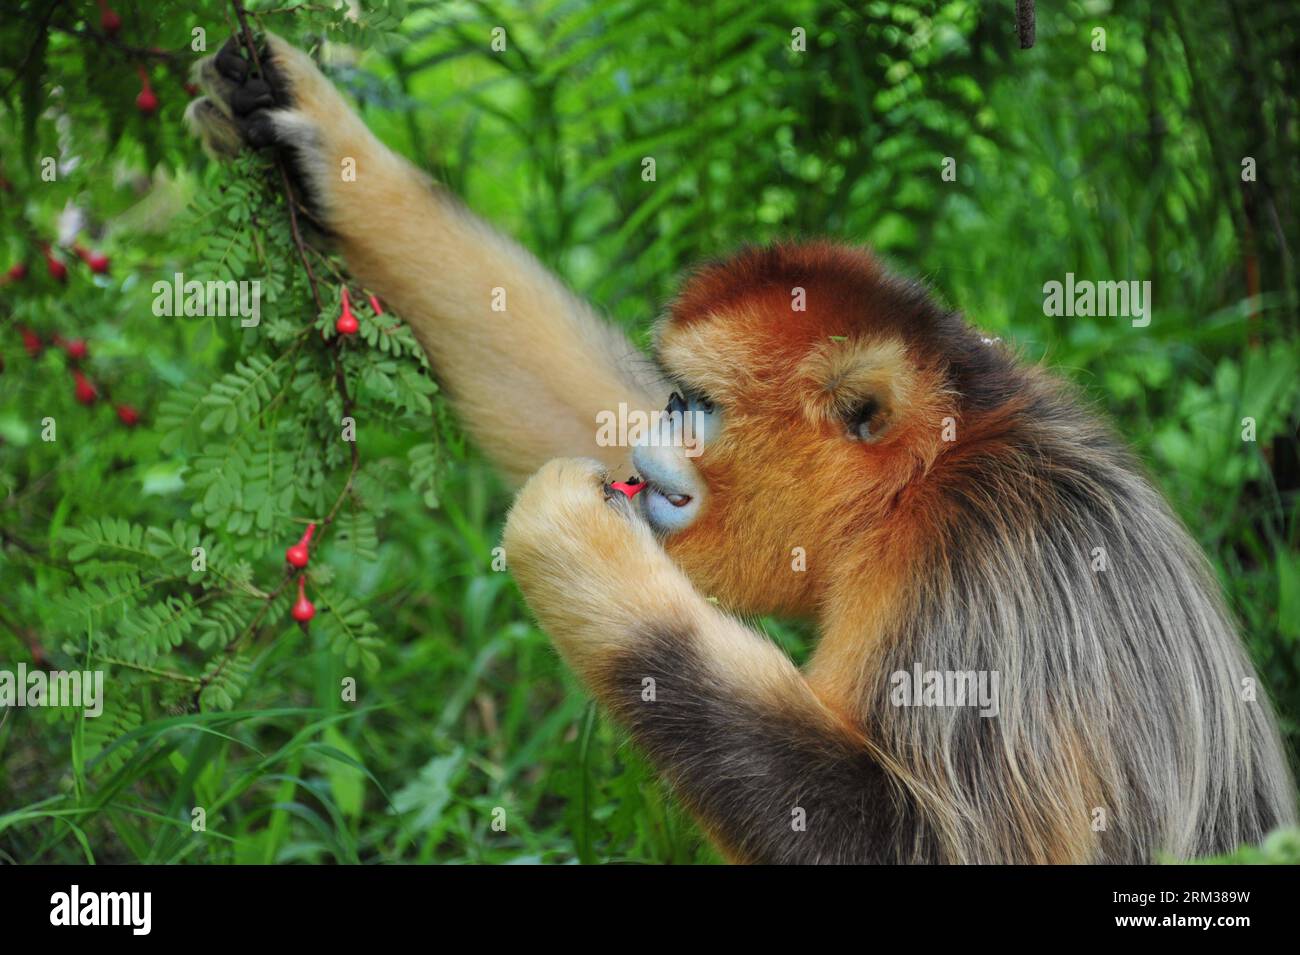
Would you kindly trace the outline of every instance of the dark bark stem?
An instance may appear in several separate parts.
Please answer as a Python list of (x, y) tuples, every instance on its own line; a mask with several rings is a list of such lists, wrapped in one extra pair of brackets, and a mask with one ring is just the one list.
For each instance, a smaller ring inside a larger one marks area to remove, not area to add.
[(1020, 48), (1027, 49), (1033, 47), (1036, 37), (1035, 0), (1016, 0), (1016, 22)]
[[(276, 163), (287, 204), (292, 237), (300, 259), (308, 278), (310, 290), (318, 313), (324, 310), (315, 278), (300, 231), (297, 210), (297, 198), (282, 158), (277, 156)], [(270, 79), (262, 65), (243, 5), (242, 0), (232, 0), (232, 5), (241, 30), (243, 42), (248, 51), (260, 75), (269, 85)]]

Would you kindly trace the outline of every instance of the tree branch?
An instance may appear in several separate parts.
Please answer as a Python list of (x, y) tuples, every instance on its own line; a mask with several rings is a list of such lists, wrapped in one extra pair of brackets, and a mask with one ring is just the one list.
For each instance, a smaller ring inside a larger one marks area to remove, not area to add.
[(1016, 0), (1016, 22), (1020, 48), (1027, 49), (1033, 47), (1036, 37), (1035, 6), (1035, 0)]

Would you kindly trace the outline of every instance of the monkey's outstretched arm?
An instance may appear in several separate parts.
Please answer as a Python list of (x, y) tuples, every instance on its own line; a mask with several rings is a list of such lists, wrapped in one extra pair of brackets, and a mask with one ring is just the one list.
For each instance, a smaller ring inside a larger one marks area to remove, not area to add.
[(412, 327), (470, 431), (513, 481), (521, 481), (553, 456), (590, 455), (615, 468), (624, 465), (626, 449), (597, 446), (596, 413), (604, 409), (659, 407), (662, 402), (642, 356), (618, 331), (600, 320), (520, 245), (498, 233), (375, 138), (307, 55), (269, 34), (265, 58), (279, 102), (232, 45), (200, 63), (196, 74), (208, 97), (194, 102), (186, 115), (213, 151), (235, 153), (245, 143), (282, 148), (305, 187), (309, 205), (336, 239), (353, 273), (394, 307)]
[(507, 522), (504, 540), (508, 561), (530, 605), (564, 657), (618, 719), (718, 843), (738, 862), (892, 862), (933, 840), (917, 838), (921, 823), (913, 803), (874, 757), (862, 735), (818, 698), (788, 657), (772, 643), (717, 610), (697, 593), (620, 493), (604, 494), (605, 472), (596, 462), (564, 460), (549, 463), (524, 486)]

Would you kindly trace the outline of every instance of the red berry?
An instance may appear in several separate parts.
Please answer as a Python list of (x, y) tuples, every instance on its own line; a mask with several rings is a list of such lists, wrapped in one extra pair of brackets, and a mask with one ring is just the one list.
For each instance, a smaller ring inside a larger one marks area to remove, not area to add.
[(630, 478), (625, 482), (611, 482), (610, 487), (623, 493), (630, 499), (634, 498), (638, 494), (648, 486), (647, 483), (635, 478)]
[(136, 99), (136, 106), (139, 112), (146, 116), (151, 116), (156, 112), (159, 106), (159, 99), (146, 82), (145, 87), (141, 90)]
[(139, 414), (131, 405), (119, 405), (116, 409), (117, 414), (122, 423), (129, 427), (133, 427), (139, 422)]
[(95, 388), (86, 377), (79, 369), (74, 369), (73, 374), (75, 382), (75, 389), (74, 389), (76, 400), (85, 405), (90, 405), (94, 403), (97, 398), (97, 392)]
[(152, 90), (147, 72), (142, 65), (137, 65), (136, 70), (141, 82), (141, 89), (136, 99), (136, 107), (143, 115), (150, 116), (158, 109), (159, 103), (158, 98)]
[(62, 342), (61, 344), (69, 358), (75, 361), (80, 361), (86, 358), (88, 354), (88, 346), (84, 339), (73, 339), (73, 340)]
[(292, 566), (300, 569), (308, 565), (309, 559), (309, 545), (316, 526), (316, 523), (310, 523), (304, 534), (296, 544), (286, 548), (286, 561)]
[(42, 350), (43, 344), (39, 336), (31, 329), (24, 326), (21, 330), (24, 346), (30, 357), (34, 358), (38, 357)]
[(98, 274), (107, 274), (109, 267), (109, 258), (100, 252), (91, 252), (79, 245), (75, 245), (74, 250), (79, 257), (88, 265), (93, 273)]
[(122, 21), (119, 15), (111, 9), (105, 9), (101, 16), (101, 26), (105, 33), (110, 37), (115, 37), (120, 30)]
[(47, 263), (48, 271), (51, 277), (60, 282), (66, 282), (67, 276), (67, 268), (65, 264), (56, 258), (47, 247), (44, 253)]
[(369, 297), (369, 302), (372, 308), (373, 313), (377, 316), (384, 314), (380, 301), (375, 295), (371, 294)]
[(23, 262), (17, 262), (9, 269), (7, 274), (10, 280), (15, 281), (21, 281), (27, 276), (28, 272), (27, 265)]
[(313, 618), (315, 613), (315, 607), (305, 594), (305, 578), (300, 576), (298, 580), (298, 598), (292, 608), (291, 613), (294, 619), (300, 623), (305, 623)]
[(342, 312), (336, 323), (336, 330), (343, 335), (355, 335), (359, 329), (359, 324), (352, 312), (349, 293), (345, 285), (342, 290)]

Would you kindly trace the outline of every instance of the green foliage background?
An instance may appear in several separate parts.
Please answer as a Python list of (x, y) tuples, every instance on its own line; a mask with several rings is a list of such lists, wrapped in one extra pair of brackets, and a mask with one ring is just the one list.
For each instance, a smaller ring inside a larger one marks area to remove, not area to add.
[[(95, 5), (71, 0), (4, 0), (0, 37), (0, 269), (26, 260), (29, 277), (0, 287), (0, 664), (106, 669), (107, 707), (99, 720), (61, 709), (11, 709), (0, 720), (0, 859), (43, 862), (712, 861), (715, 857), (631, 750), (574, 685), (492, 557), (508, 496), (459, 433), (410, 335), (395, 317), (360, 308), (362, 342), (335, 343), (338, 263), (313, 257), (326, 297), (319, 313), (296, 257), (277, 180), (262, 157), (219, 168), (205, 160), (181, 124), (193, 29), (203, 27), (212, 51), (232, 32), (231, 6), (216, 0), (114, 0), (124, 24), (115, 41), (103, 37)], [(1017, 50), (1011, 4), (716, 0), (543, 0), (521, 3), (363, 1), (356, 22), (326, 3), (249, 2), (253, 22), (315, 50), (382, 140), (429, 169), (643, 340), (685, 268), (748, 241), (820, 233), (871, 244), (985, 327), (1079, 381), (1133, 442), (1216, 565), (1295, 752), (1300, 731), (1300, 558), (1297, 554), (1300, 393), (1296, 280), (1300, 29), (1287, 2), (1040, 4), (1037, 47)], [(1151, 279), (1156, 297), (1153, 323), (1043, 316), (1042, 284), (1071, 272), (1090, 279)], [(241, 330), (237, 319), (154, 316), (152, 285), (179, 272), (196, 279), (261, 279), (263, 325)], [(18, 327), (89, 340), (91, 380), (141, 411), (140, 426), (123, 427), (105, 400), (89, 408), (74, 402), (67, 356), (54, 346), (30, 359)], [(318, 615), (305, 634), (290, 620), (281, 551), (339, 501), (309, 570)], [(81, 241), (111, 256), (111, 275), (96, 278), (69, 253), (66, 286), (48, 277), (39, 250), (70, 203), (87, 214)], [(337, 421), (354, 400), (360, 466), (353, 481)], [(145, 65), (163, 106), (154, 118), (136, 112), (137, 64)], [(1284, 835), (1238, 861), (1300, 859), (1295, 837)], [(768, 620), (769, 633), (801, 658), (808, 629)], [(507, 29), (507, 52), (490, 50), (491, 28)], [(357, 679), (358, 702), (340, 701), (343, 678)], [(57, 181), (41, 180), (44, 156), (59, 158)], [(943, 157), (956, 158), (957, 182), (940, 181)], [(641, 180), (642, 157), (655, 157), (657, 182)], [(207, 549), (207, 572), (190, 569), (196, 545)], [(806, 30), (807, 52), (791, 50), (792, 28)], [(56, 419), (57, 441), (40, 440), (44, 417)], [(1257, 441), (1242, 441), (1242, 418), (1256, 419)], [(1254, 158), (1258, 180), (1241, 182), (1243, 158)], [(191, 830), (192, 808), (206, 810), (206, 832)]]

